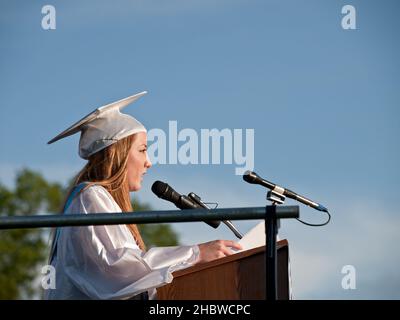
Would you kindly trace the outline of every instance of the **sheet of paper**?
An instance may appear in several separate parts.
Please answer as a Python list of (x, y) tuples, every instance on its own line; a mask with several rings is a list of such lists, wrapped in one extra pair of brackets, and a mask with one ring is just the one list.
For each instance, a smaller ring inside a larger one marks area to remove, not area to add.
[[(258, 247), (266, 245), (265, 225), (265, 221), (261, 221), (246, 233), (243, 237), (243, 238), (238, 241), (238, 243), (242, 245), (243, 249), (241, 250), (235, 250), (236, 254), (238, 252), (249, 250)], [(277, 236), (277, 240), (279, 240), (279, 236)]]
[(241, 244), (243, 248), (243, 251), (246, 250), (265, 245), (265, 223), (262, 221), (255, 226), (248, 232), (244, 235), (242, 239), (239, 240), (239, 244)]

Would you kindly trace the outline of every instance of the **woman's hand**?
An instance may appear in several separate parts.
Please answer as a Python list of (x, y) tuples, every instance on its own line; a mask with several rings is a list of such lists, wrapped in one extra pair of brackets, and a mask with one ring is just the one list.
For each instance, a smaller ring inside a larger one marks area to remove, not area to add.
[(220, 258), (231, 255), (234, 253), (230, 248), (242, 249), (242, 247), (239, 243), (229, 240), (215, 240), (209, 242), (198, 245), (200, 252), (199, 258), (197, 263), (203, 263), (211, 261)]

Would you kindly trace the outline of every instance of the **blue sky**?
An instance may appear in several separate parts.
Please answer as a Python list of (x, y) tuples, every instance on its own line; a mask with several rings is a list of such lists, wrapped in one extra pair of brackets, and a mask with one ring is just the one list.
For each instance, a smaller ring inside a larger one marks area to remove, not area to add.
[[(400, 258), (396, 245), (400, 238), (398, 230), (400, 223), (397, 201), (399, 197), (400, 157), (398, 138), (400, 134), (399, 90), (400, 62), (398, 2), (370, 0), (356, 1), (193, 1), (173, 0), (169, 1), (2, 1), (0, 5), (0, 182), (11, 186), (16, 171), (24, 167), (38, 170), (51, 180), (65, 183), (85, 162), (77, 156), (78, 135), (49, 146), (45, 143), (68, 126), (97, 107), (146, 89), (149, 94), (125, 110), (150, 128), (168, 129), (168, 121), (176, 120), (179, 128), (255, 129), (255, 171), (266, 178), (319, 201), (329, 208), (333, 216), (331, 224), (322, 228), (309, 228), (295, 221), (283, 221), (280, 236), (289, 240), (291, 249), (294, 296), (306, 299), (320, 298), (329, 299), (400, 298), (400, 275), (397, 269)], [(158, 209), (174, 209), (151, 194), (150, 187), (155, 180), (165, 180), (183, 194), (193, 190), (207, 200), (218, 202), (220, 207), (265, 205), (265, 189), (244, 183), (234, 172), (235, 165), (178, 165), (155, 165), (147, 176), (142, 190), (135, 196)], [(214, 231), (204, 224), (174, 224), (184, 244), (233, 237), (224, 227)], [(46, 31), (41, 28), (41, 7), (50, 3), (56, 8), (57, 30)], [(341, 267), (349, 264), (355, 266), (357, 273), (357, 290), (341, 289)], [(357, 30), (341, 29), (342, 7), (349, 3), (356, 8)], [(302, 219), (316, 222), (323, 221), (323, 217), (307, 207), (301, 206)], [(243, 233), (256, 223), (252, 221), (237, 223)]]

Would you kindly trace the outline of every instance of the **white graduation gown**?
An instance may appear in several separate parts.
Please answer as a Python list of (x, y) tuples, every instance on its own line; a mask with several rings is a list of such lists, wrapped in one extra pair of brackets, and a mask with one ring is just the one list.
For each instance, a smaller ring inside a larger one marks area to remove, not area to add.
[[(172, 272), (192, 266), (199, 259), (199, 246), (154, 247), (145, 252), (140, 249), (126, 225), (105, 225), (103, 226), (63, 227), (61, 231), (58, 242), (57, 252), (52, 262), (56, 272), (56, 289), (45, 289), (45, 299), (128, 299), (144, 291), (148, 291), (150, 300), (156, 298), (156, 288), (171, 282), (173, 278)], [(77, 195), (64, 214), (79, 213), (94, 213), (121, 212), (120, 208), (109, 193), (102, 186), (92, 186)]]

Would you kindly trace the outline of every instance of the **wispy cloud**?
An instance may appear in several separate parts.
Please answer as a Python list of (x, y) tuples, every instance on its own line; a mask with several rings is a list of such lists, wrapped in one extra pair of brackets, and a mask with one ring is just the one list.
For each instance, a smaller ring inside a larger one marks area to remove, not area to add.
[[(396, 267), (400, 262), (400, 256), (395, 244), (400, 242), (400, 235), (398, 231), (400, 220), (394, 209), (384, 204), (371, 203), (367, 198), (354, 205), (343, 203), (337, 205), (338, 210), (334, 214), (333, 222), (330, 226), (317, 231), (310, 229), (299, 228), (292, 223), (285, 231), (291, 243), (294, 285), (296, 298), (349, 299), (400, 299), (400, 277)], [(356, 270), (357, 289), (353, 290), (344, 290), (341, 286), (341, 281), (344, 276), (341, 272), (343, 265), (353, 265)], [(341, 216), (341, 212), (347, 214)]]

